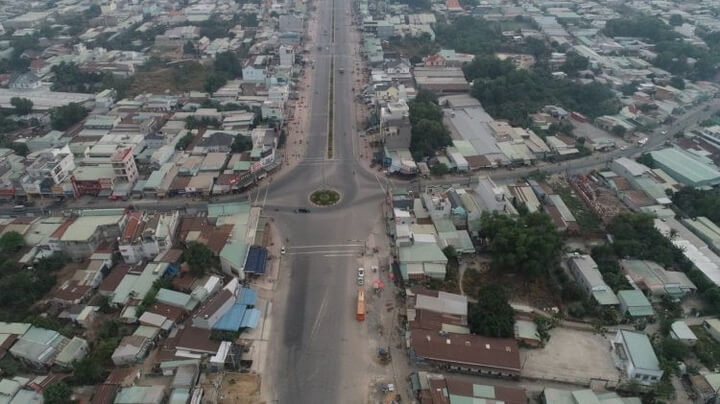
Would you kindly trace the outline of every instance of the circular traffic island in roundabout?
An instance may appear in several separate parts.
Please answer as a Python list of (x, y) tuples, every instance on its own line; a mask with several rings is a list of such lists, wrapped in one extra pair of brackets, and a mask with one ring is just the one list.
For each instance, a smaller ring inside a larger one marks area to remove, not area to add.
[(334, 205), (340, 201), (341, 197), (340, 193), (334, 190), (326, 188), (327, 189), (319, 189), (311, 193), (309, 197), (310, 201), (315, 205), (320, 206), (325, 206), (325, 207)]

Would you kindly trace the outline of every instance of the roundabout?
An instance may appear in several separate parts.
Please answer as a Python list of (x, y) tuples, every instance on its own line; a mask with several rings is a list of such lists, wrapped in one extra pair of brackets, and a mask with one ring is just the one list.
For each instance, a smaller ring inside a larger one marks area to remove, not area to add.
[(315, 205), (325, 207), (334, 205), (339, 202), (341, 198), (340, 193), (334, 190), (330, 189), (320, 189), (311, 193), (309, 197), (310, 201)]

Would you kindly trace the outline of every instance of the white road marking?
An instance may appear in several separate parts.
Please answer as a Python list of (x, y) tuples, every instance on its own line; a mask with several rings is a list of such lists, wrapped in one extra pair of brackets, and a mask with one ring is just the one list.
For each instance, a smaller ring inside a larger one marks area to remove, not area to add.
[(346, 250), (320, 250), (318, 251), (309, 251), (289, 253), (286, 253), (286, 255), (305, 255), (328, 254), (350, 254), (354, 255), (362, 251), (358, 250), (354, 252)]
[(325, 245), (313, 245), (293, 246), (289, 246), (286, 248), (293, 249), (298, 249), (319, 248), (326, 248), (347, 247), (361, 247), (365, 245), (363, 244), (327, 244)]
[(319, 327), (321, 318), (323, 315), (324, 310), (327, 305), (327, 293), (325, 293), (317, 316), (313, 327), (311, 332), (310, 339), (312, 341)]
[(353, 257), (357, 256), (357, 253), (346, 253), (344, 254), (328, 254), (322, 255), (325, 257)]

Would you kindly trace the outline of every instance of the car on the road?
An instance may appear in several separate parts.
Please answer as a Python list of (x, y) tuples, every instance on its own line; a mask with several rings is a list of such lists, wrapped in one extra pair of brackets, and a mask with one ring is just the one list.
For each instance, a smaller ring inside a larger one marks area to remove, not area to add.
[(281, 249), (281, 255), (285, 255), (286, 253), (286, 248), (283, 246)]
[(310, 210), (306, 208), (299, 208), (294, 211), (297, 213), (310, 213)]
[(362, 277), (358, 276), (357, 279), (357, 284), (361, 286), (364, 285), (364, 277)]
[(359, 279), (360, 277), (364, 278), (364, 275), (365, 271), (363, 267), (359, 267), (358, 270), (358, 275)]

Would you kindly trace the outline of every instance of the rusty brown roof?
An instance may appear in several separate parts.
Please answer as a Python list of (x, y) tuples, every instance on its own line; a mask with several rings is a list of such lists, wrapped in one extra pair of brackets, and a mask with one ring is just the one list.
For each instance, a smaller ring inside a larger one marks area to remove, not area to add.
[(415, 329), (411, 331), (411, 344), (417, 356), (428, 360), (480, 367), (493, 368), (515, 372), (520, 372), (520, 360), (518, 344), (514, 339), (504, 338), (490, 338), (474, 335), (449, 334), (444, 337), (433, 331)]

